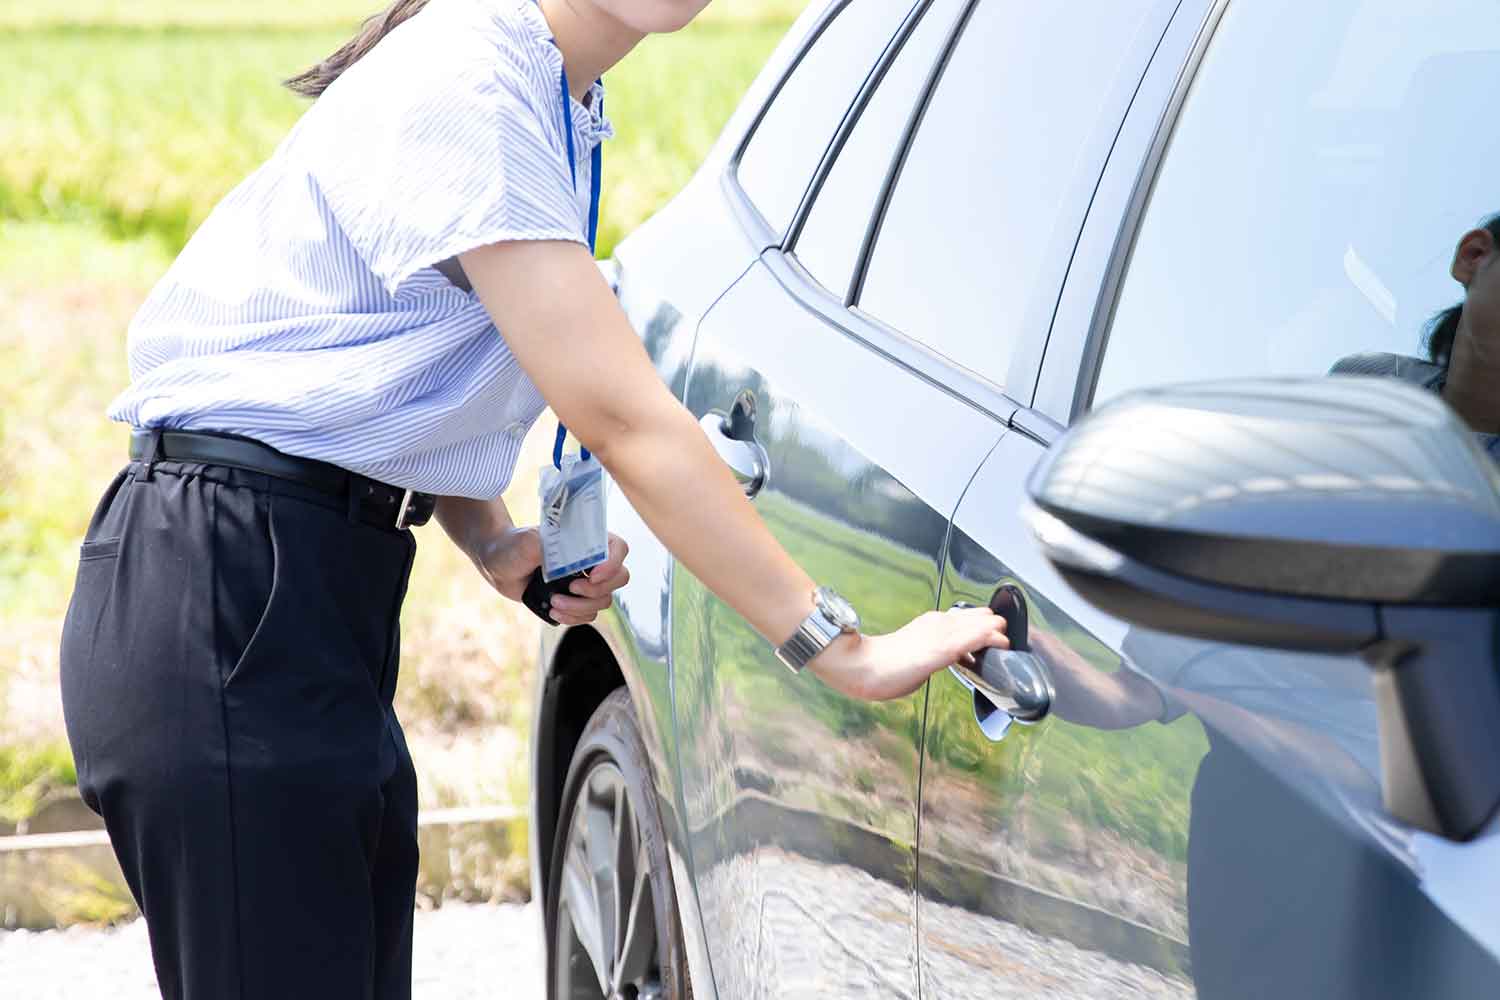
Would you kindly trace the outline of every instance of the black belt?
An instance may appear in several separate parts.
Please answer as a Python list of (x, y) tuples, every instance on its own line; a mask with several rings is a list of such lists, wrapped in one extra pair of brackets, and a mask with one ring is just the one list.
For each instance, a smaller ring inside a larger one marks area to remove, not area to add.
[(361, 519), (396, 530), (423, 525), (432, 517), (437, 497), (381, 483), (325, 462), (291, 456), (252, 439), (208, 432), (162, 431), (153, 456), (152, 447), (156, 432), (136, 429), (132, 432), (129, 451), (131, 460), (151, 462), (166, 461), (197, 463), (242, 469), (301, 484), (358, 506)]

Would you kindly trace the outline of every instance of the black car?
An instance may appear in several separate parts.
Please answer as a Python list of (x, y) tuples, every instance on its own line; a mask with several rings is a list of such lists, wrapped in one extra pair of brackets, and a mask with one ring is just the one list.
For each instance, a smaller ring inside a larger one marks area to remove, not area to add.
[(849, 597), (873, 633), (955, 604), (991, 604), (1008, 617), (1014, 650), (935, 677), (911, 698), (859, 704), (779, 665), (770, 646), (672, 559), (616, 490), (609, 522), (630, 543), (633, 580), (597, 626), (552, 632), (543, 643), (533, 741), (533, 883), (545, 906), (551, 997), (1500, 997), (1500, 697), (1496, 680), (1500, 475), (1439, 396), (1447, 358), (1427, 359), (1429, 321), (1463, 296), (1454, 246), (1500, 207), (1500, 13), (1490, 0), (1077, 0), (840, 0), (814, 4), (782, 45), (688, 189), (621, 245), (611, 265), (620, 297), (664, 379), (694, 413), (776, 536), (813, 577)]

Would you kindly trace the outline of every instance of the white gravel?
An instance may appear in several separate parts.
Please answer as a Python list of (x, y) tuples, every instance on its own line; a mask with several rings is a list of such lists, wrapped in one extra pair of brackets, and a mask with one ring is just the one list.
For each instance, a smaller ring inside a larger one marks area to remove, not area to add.
[[(414, 1000), (477, 1000), (502, 996), (510, 1000), (539, 1000), (543, 997), (540, 919), (536, 906), (448, 904), (436, 911), (418, 913), (415, 920), (413, 990)], [(73, 928), (47, 932), (0, 931), (0, 997), (11, 1000), (159, 1000), (144, 922), (137, 921), (111, 929)]]

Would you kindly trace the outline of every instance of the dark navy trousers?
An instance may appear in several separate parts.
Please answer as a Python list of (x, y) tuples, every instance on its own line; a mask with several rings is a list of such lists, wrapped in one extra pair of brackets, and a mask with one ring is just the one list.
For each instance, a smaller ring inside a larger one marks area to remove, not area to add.
[(98, 506), (84, 543), (60, 647), (66, 725), (86, 803), (103, 816), (116, 854), (146, 921), (160, 989), (171, 1000), (270, 1000), (410, 997), (412, 920), (417, 863), (415, 773), (392, 706), (399, 649), (398, 617), (415, 549), (413, 536), (351, 519), (345, 503), (287, 481), (222, 467), (159, 461), (150, 471), (134, 462), (117, 477)]

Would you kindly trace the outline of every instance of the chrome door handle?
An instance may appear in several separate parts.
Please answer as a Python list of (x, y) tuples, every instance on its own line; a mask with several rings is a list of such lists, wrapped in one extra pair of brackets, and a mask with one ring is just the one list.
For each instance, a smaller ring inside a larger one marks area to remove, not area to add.
[(747, 389), (737, 397), (728, 414), (712, 410), (701, 418), (700, 425), (717, 453), (729, 468), (747, 497), (754, 498), (765, 485), (768, 477), (769, 462), (767, 454), (754, 435), (755, 406), (754, 397)]
[(981, 694), (996, 708), (1005, 712), (1016, 721), (1037, 722), (1050, 711), (1053, 694), (1052, 686), (1038, 658), (1031, 652), (990, 648), (978, 657), (974, 668), (954, 664), (950, 668), (965, 686)]
[(1040, 721), (1049, 712), (1053, 698), (1052, 686), (1039, 660), (1030, 652), (990, 649), (978, 657), (975, 669), (953, 664), (949, 671), (972, 693), (975, 722), (989, 740), (999, 742), (1015, 722), (1027, 725)]
[(1006, 584), (996, 591), (990, 602), (991, 609), (1006, 618), (1011, 649), (988, 648), (976, 656), (974, 666), (950, 665), (950, 672), (973, 693), (976, 722), (991, 741), (1000, 741), (1014, 722), (1029, 724), (1040, 721), (1048, 714), (1055, 696), (1054, 687), (1046, 669), (1029, 647), (1029, 617), (1024, 596), (1018, 587)]

